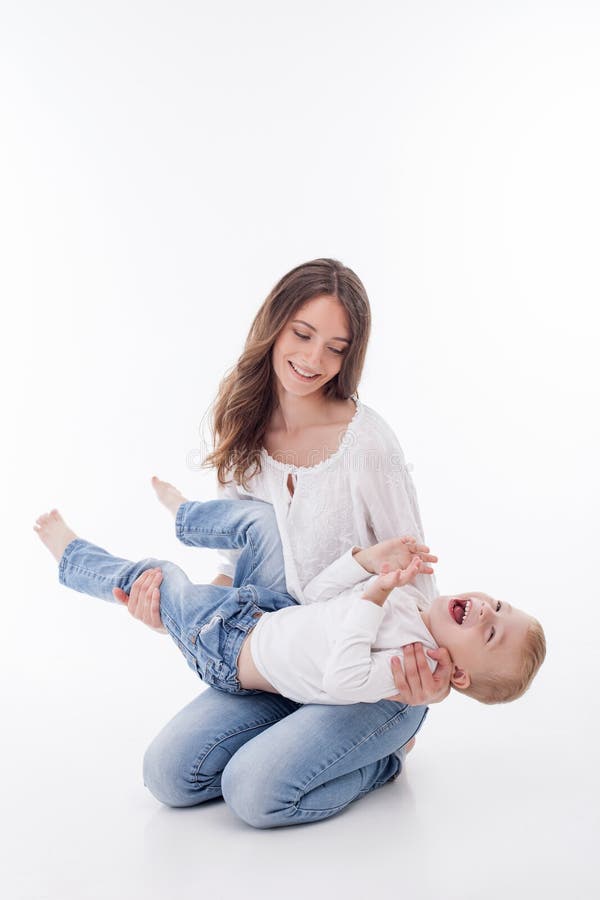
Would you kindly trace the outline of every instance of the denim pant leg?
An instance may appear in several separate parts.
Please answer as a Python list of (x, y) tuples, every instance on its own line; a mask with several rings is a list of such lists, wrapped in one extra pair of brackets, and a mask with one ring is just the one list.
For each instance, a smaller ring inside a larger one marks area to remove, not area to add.
[(222, 776), (222, 793), (229, 807), (248, 824), (260, 828), (266, 828), (312, 822), (327, 818), (341, 811), (352, 802), (384, 784), (399, 773), (401, 765), (400, 758), (394, 751), (408, 742), (418, 731), (427, 713), (427, 707), (412, 707), (385, 700), (376, 703), (341, 706), (305, 705), (243, 745), (227, 765)]
[(59, 576), (61, 583), (76, 590), (107, 600), (113, 600), (112, 589), (118, 587), (128, 593), (136, 578), (145, 570), (160, 566), (163, 576), (160, 592), (160, 613), (163, 624), (185, 657), (191, 668), (206, 682), (227, 691), (241, 691), (237, 677), (237, 657), (243, 641), (259, 617), (258, 602), (267, 610), (277, 609), (295, 603), (287, 594), (279, 594), (268, 589), (249, 586), (237, 588), (212, 585), (194, 585), (180, 568), (173, 563), (150, 559), (134, 562), (114, 556), (96, 545), (77, 538), (67, 546), (59, 564)]
[(170, 807), (191, 807), (222, 796), (221, 781), (223, 770), (242, 746), (298, 708), (298, 704), (277, 694), (262, 692), (251, 694), (229, 694), (209, 687), (183, 708), (165, 725), (146, 750), (143, 765), (144, 784), (158, 801)]
[(66, 548), (59, 563), (59, 582), (72, 589), (106, 601), (116, 603), (112, 594), (112, 589), (117, 587), (129, 594), (134, 580), (145, 571), (160, 563), (152, 559), (146, 559), (136, 562), (114, 556), (96, 545), (79, 538), (70, 542)]
[(241, 550), (237, 561), (233, 586), (240, 587), (246, 584), (253, 584), (268, 588), (276, 592), (286, 592), (286, 587), (282, 547), (274, 510), (271, 504), (256, 500), (215, 500), (204, 502), (186, 502), (179, 507), (176, 516), (176, 534), (180, 541), (189, 546)]
[[(157, 799), (170, 806), (192, 806), (224, 794), (229, 805), (243, 820), (259, 828), (313, 821), (333, 815), (355, 800), (399, 774), (401, 763), (396, 751), (409, 741), (423, 722), (427, 711), (423, 707), (411, 708), (389, 701), (349, 706), (302, 706), (272, 693), (238, 696), (207, 690), (177, 714), (162, 730), (145, 753), (144, 782)], [(226, 504), (225, 515), (249, 514), (254, 521), (243, 549), (248, 549), (248, 570), (236, 570), (236, 582), (250, 571), (253, 584), (283, 590), (283, 560), (278, 573), (259, 564), (261, 547), (267, 559), (282, 551), (271, 506), (255, 501), (211, 501), (216, 504)], [(180, 507), (178, 536), (190, 545), (231, 547), (232, 533), (240, 522), (202, 525), (198, 532), (192, 516), (211, 503)], [(241, 503), (248, 509), (233, 509)]]

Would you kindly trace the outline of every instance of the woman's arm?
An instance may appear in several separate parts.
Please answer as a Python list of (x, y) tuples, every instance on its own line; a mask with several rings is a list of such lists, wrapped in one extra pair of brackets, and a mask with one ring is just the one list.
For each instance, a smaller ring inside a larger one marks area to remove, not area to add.
[[(425, 542), (415, 488), (402, 450), (394, 433), (381, 418), (375, 415), (369, 438), (369, 447), (362, 451), (375, 463), (362, 471), (358, 487), (373, 544), (402, 535), (414, 535), (418, 542)], [(423, 705), (441, 701), (448, 695), (451, 670), (450, 656), (445, 648), (427, 651), (427, 655), (438, 662), (436, 670), (432, 673), (421, 644), (405, 647), (403, 654), (403, 664), (392, 661), (392, 670), (398, 694), (390, 699), (411, 705)], [(430, 601), (437, 593), (434, 577), (429, 574), (419, 574), (414, 584)]]

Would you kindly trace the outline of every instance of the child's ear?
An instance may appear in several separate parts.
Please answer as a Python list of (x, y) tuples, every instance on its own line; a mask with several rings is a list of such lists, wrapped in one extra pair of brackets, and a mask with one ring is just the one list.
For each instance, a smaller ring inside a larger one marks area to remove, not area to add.
[(455, 665), (454, 667), (450, 679), (451, 684), (456, 688), (462, 690), (467, 689), (470, 685), (471, 681), (469, 673)]

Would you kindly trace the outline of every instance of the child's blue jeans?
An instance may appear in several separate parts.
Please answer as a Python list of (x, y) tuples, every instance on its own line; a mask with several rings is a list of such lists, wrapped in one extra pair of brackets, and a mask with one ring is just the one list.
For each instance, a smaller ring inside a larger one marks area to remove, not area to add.
[(187, 535), (193, 534), (195, 544), (207, 547), (234, 547), (242, 550), (237, 562), (234, 586), (226, 587), (208, 584), (194, 585), (176, 564), (148, 558), (136, 563), (112, 555), (100, 547), (78, 538), (68, 545), (59, 564), (59, 579), (66, 587), (113, 602), (112, 589), (117, 587), (128, 593), (137, 577), (149, 568), (161, 568), (163, 576), (160, 592), (160, 614), (163, 624), (193, 669), (205, 683), (229, 693), (259, 693), (242, 689), (237, 678), (237, 660), (242, 644), (262, 613), (297, 604), (289, 594), (251, 583), (254, 576), (280, 586), (283, 563), (281, 552), (263, 553), (263, 543), (272, 509), (268, 504), (249, 501), (236, 502), (217, 500), (204, 503), (188, 503), (180, 505), (176, 520), (177, 535), (188, 544)]
[[(426, 707), (411, 707), (385, 699), (377, 703), (340, 706), (300, 705), (279, 695), (261, 692), (226, 693), (222, 690), (205, 690), (166, 725), (148, 749), (144, 762), (144, 782), (161, 803), (178, 807), (193, 806), (222, 795), (232, 810), (250, 825), (263, 828), (321, 820), (343, 810), (352, 801), (385, 784), (399, 773), (403, 754), (398, 752), (419, 729), (427, 713)], [(274, 603), (294, 602), (285, 592), (284, 571), (280, 540), (272, 507), (259, 501), (221, 501), (182, 504), (177, 513), (177, 535), (186, 545), (240, 549), (233, 588), (268, 588), (261, 597), (275, 596)], [(76, 541), (65, 550), (66, 562), (61, 564), (61, 579), (72, 586), (111, 601), (113, 585), (128, 591), (138, 574), (150, 567), (162, 567), (161, 615), (166, 596), (177, 595), (182, 586), (171, 588), (183, 574), (173, 564), (149, 560), (136, 564), (119, 561), (125, 567), (118, 582), (103, 584), (96, 571), (93, 584), (77, 587), (77, 578), (89, 579), (84, 566), (67, 570), (70, 555), (76, 553)], [(212, 589), (231, 593), (231, 589), (208, 586)], [(252, 605), (259, 597), (250, 591)]]

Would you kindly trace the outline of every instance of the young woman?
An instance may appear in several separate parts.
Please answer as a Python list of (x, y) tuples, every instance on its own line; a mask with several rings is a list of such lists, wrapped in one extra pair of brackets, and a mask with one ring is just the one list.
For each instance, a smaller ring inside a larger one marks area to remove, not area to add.
[[(416, 497), (400, 446), (391, 430), (375, 412), (358, 401), (357, 392), (370, 330), (370, 308), (364, 286), (352, 271), (335, 260), (319, 259), (295, 268), (278, 282), (256, 315), (240, 360), (222, 382), (214, 408), (215, 449), (206, 461), (216, 468), (222, 496), (260, 499), (273, 504), (283, 546), (285, 566), (279, 587), (303, 603), (303, 586), (352, 545), (368, 546), (385, 539), (409, 534), (424, 540)], [(404, 752), (397, 752), (413, 739), (427, 712), (423, 704), (443, 699), (448, 692), (449, 658), (445, 650), (429, 651), (439, 664), (432, 675), (420, 646), (405, 655), (405, 670), (394, 664), (394, 679), (399, 692), (395, 700), (347, 706), (300, 705), (273, 693), (237, 697), (208, 689), (177, 714), (150, 745), (144, 760), (144, 782), (159, 800), (171, 806), (190, 806), (221, 796), (243, 820), (259, 828), (323, 820), (400, 774)], [(145, 573), (135, 584), (128, 599), (129, 612), (152, 627), (161, 628), (158, 610), (160, 573)], [(215, 584), (231, 584), (234, 565), (225, 557)], [(430, 576), (420, 575), (422, 591), (432, 598), (436, 588)]]

